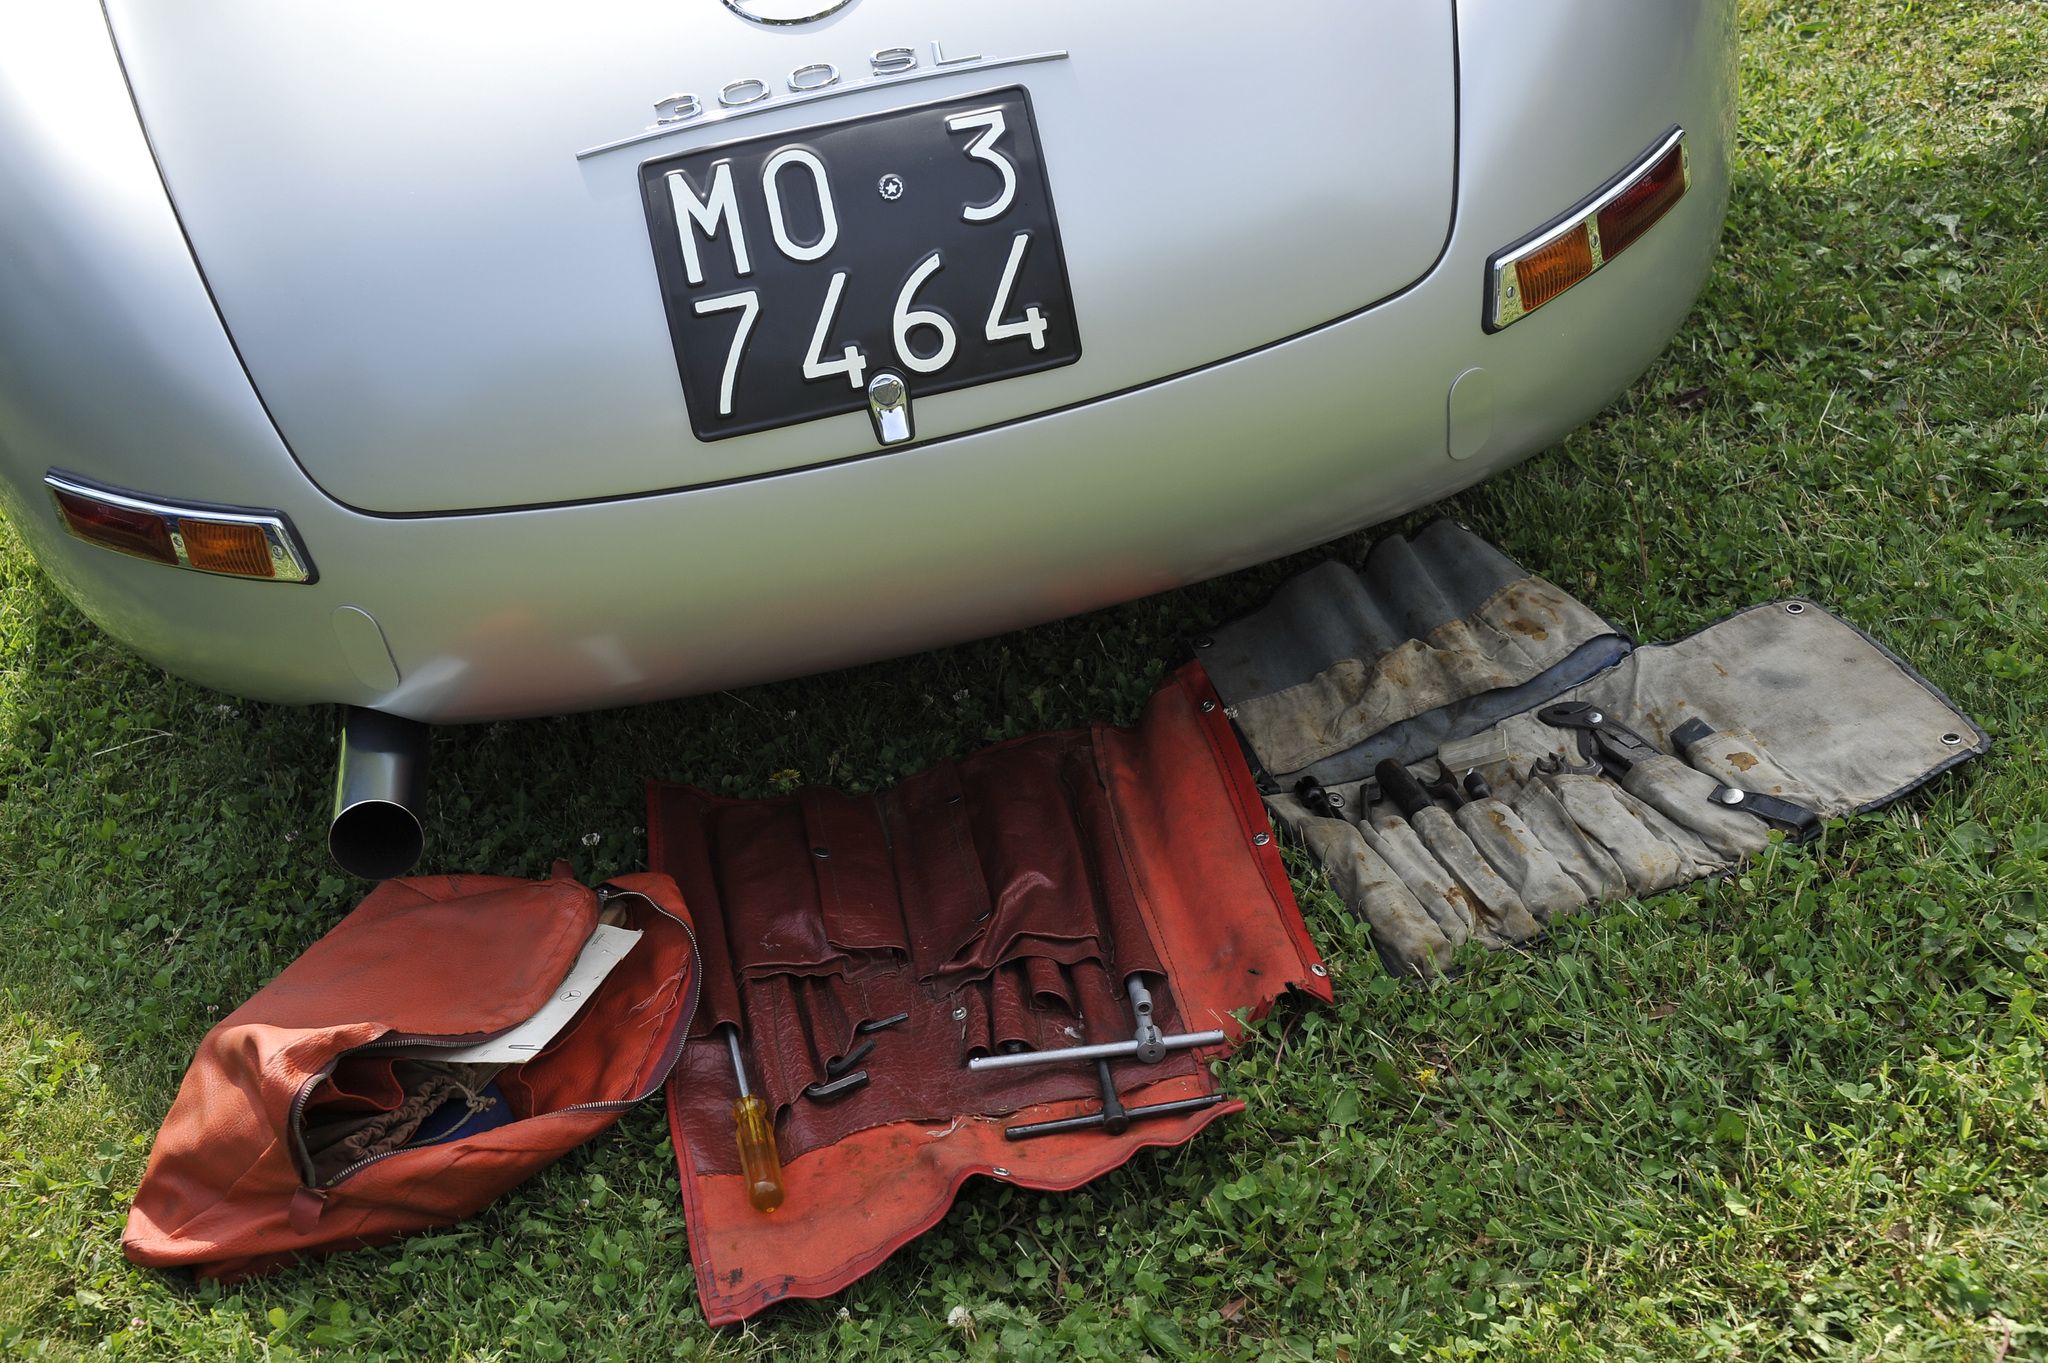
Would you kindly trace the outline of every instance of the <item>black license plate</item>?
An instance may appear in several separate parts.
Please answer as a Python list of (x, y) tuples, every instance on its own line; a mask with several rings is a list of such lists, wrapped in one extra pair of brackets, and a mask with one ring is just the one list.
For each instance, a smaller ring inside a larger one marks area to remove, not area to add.
[(706, 442), (868, 408), (868, 385), (881, 373), (898, 375), (914, 398), (1074, 363), (1080, 343), (1053, 207), (1027, 93), (1013, 88), (700, 149), (644, 163), (641, 172), (656, 265), (693, 429)]

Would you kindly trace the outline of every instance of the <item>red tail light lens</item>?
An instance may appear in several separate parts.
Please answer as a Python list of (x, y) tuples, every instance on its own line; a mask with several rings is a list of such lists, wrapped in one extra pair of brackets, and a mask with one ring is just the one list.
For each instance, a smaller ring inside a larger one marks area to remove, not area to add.
[(1690, 185), (1689, 160), (1684, 130), (1675, 128), (1607, 186), (1543, 228), (1495, 254), (1488, 262), (1488, 296), (1482, 323), (1486, 331), (1498, 331), (1534, 311), (1597, 271), (1645, 233), (1681, 199)]
[(1614, 258), (1659, 220), (1685, 194), (1687, 178), (1683, 145), (1673, 147), (1644, 174), (1627, 185), (1616, 198), (1597, 212), (1598, 231), (1604, 260)]
[(125, 508), (65, 490), (52, 489), (60, 510), (71, 532), (80, 538), (116, 551), (173, 565), (179, 562), (167, 524), (161, 516), (148, 512)]
[(182, 568), (238, 577), (300, 582), (315, 581), (315, 572), (293, 528), (281, 512), (197, 505), (182, 506), (94, 485), (53, 470), (44, 479), (67, 528), (79, 538), (115, 551)]

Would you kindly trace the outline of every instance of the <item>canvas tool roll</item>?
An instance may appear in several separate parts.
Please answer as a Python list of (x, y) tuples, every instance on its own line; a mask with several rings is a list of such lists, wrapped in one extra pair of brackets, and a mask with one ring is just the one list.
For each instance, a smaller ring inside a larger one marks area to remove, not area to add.
[[(741, 1320), (782, 1298), (824, 1296), (854, 1281), (944, 1214), (961, 1182), (974, 1173), (1042, 1189), (1068, 1189), (1115, 1168), (1144, 1146), (1177, 1144), (1243, 1104), (1227, 1102), (1138, 1122), (1117, 1135), (1101, 1129), (1008, 1141), (1008, 1126), (1101, 1111), (1100, 1073), (1092, 1062), (973, 1072), (970, 1058), (1132, 1040), (1136, 1026), (1127, 983), (1145, 982), (1162, 1032), (1237, 1031), (1290, 987), (1327, 1001), (1328, 976), (1301, 922), (1251, 774), (1206, 679), (1192, 666), (1160, 688), (1134, 731), (1107, 726), (1031, 736), (948, 761), (887, 791), (856, 795), (813, 786), (781, 799), (735, 801), (664, 782), (649, 787), (650, 864), (675, 877), (694, 912), (704, 953), (705, 998), (667, 1093), (701, 1303), (712, 1324)], [(751, 1087), (772, 1114), (787, 1196), (771, 1213), (750, 1205), (731, 1111), (740, 1089), (727, 1036), (736, 1027)], [(1126, 1107), (1216, 1096), (1211, 1048), (1110, 1062), (1111, 1085)]]
[(1805, 837), (1830, 817), (1877, 808), (1989, 748), (1988, 735), (1912, 668), (1862, 631), (1806, 600), (1752, 606), (1671, 643), (1638, 647), (1587, 608), (1448, 519), (1381, 540), (1358, 571), (1333, 559), (1286, 582), (1266, 606), (1197, 640), (1194, 648), (1255, 763), (1268, 806), (1317, 858), (1337, 892), (1372, 925), (1376, 948), (1393, 971), (1424, 977), (1444, 970), (1467, 940), (1495, 949), (1529, 942), (1554, 916), (1627, 896), (1647, 896), (1738, 865), (1767, 846), (1772, 830)]
[[(387, 882), (204, 1038), (154, 1145), (122, 1241), (128, 1258), (150, 1267), (191, 1266), (202, 1276), (231, 1280), (288, 1266), (302, 1255), (371, 1245), (460, 1220), (610, 1125), (667, 1079), (699, 1001), (701, 977), (689, 913), (667, 875), (628, 874), (594, 891), (574, 881), (564, 861), (549, 881), (450, 875)], [(472, 1063), (444, 1058), (516, 1033), (539, 1013), (561, 1023), (522, 1060)], [(586, 995), (573, 988), (601, 935), (616, 948), (608, 970)]]

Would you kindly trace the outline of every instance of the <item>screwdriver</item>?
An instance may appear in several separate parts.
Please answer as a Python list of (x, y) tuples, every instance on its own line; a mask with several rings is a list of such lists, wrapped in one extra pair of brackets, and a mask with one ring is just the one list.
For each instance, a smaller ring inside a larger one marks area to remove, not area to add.
[(743, 1172), (746, 1180), (749, 1200), (756, 1210), (767, 1212), (781, 1206), (785, 1194), (779, 1157), (766, 1107), (761, 1098), (750, 1092), (740, 1048), (738, 1026), (728, 1025), (727, 1034), (738, 1082), (740, 1095), (732, 1108)]

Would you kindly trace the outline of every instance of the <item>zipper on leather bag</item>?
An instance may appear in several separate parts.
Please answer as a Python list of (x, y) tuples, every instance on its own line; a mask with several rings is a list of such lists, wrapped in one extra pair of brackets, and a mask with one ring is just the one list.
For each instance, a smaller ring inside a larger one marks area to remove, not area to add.
[[(304, 1142), (302, 1113), (314, 1089), (331, 1075), (344, 1055), (400, 1046), (431, 1045), (460, 1048), (513, 1029), (509, 1027), (494, 1033), (457, 1039), (411, 1034), (387, 1034), (364, 1046), (337, 1055), (300, 1086), (291, 1104), (289, 1117), (294, 1142), (302, 1163), (302, 1188), (324, 1201), (329, 1191), (367, 1167), (413, 1150), (406, 1147), (372, 1156), (344, 1168), (324, 1184), (315, 1186), (310, 1180), (312, 1169), (310, 1153)], [(606, 885), (596, 890), (600, 909), (615, 898), (636, 897), (681, 929), (689, 943), (692, 966), (682, 1022), (664, 1047), (657, 1064), (658, 1077), (652, 1086), (631, 1098), (573, 1105), (525, 1120), (541, 1120), (571, 1113), (627, 1109), (646, 1099), (666, 1079), (680, 1055), (701, 1000), (701, 955), (693, 929), (686, 922), (671, 915), (650, 897), (642, 893), (618, 890)]]

